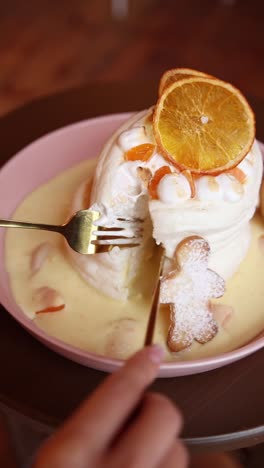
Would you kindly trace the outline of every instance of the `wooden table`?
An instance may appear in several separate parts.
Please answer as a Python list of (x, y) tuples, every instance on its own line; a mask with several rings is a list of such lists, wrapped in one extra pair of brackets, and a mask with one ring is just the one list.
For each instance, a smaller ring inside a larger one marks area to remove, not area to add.
[[(160, 379), (155, 382), (152, 388), (169, 396), (180, 406), (185, 417), (185, 425), (183, 435), (188, 444), (194, 448), (206, 450), (211, 449), (228, 450), (257, 444), (264, 441), (264, 349), (230, 366), (202, 374), (178, 378)], [(2, 307), (0, 313), (0, 402), (37, 421), (56, 427), (84, 397), (88, 395), (105, 377), (104, 373), (83, 367), (55, 354), (29, 335)], [(157, 90), (153, 83), (143, 82), (130, 84), (95, 84), (38, 100), (7, 115), (0, 120), (0, 158), (3, 163), (26, 144), (51, 130), (76, 121), (99, 115), (117, 112), (139, 110), (155, 102)], [(264, 140), (264, 103), (251, 98), (252, 104), (256, 112), (258, 138)]]

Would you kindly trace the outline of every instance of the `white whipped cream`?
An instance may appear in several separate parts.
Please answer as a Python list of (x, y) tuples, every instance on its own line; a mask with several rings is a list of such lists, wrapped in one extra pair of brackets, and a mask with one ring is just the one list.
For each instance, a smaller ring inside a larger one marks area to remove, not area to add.
[(234, 177), (224, 174), (215, 177), (215, 181), (219, 187), (217, 191), (209, 189), (208, 175), (197, 180), (197, 197), (186, 201), (184, 204), (177, 204), (177, 209), (158, 200), (150, 200), (149, 207), (154, 230), (153, 235), (157, 242), (165, 245), (167, 257), (172, 257), (176, 247), (181, 240), (189, 235), (197, 234), (207, 239), (212, 251), (209, 266), (226, 279), (233, 275), (246, 253), (250, 239), (250, 232), (249, 221), (252, 217), (257, 206), (262, 175), (262, 156), (256, 142), (251, 151), (254, 157), (254, 163), (252, 167), (252, 174), (243, 185), (239, 183)]
[(119, 137), (117, 142), (122, 151), (125, 152), (134, 147), (135, 146), (140, 145), (145, 143), (149, 143), (149, 138), (146, 133), (145, 127), (146, 126), (142, 125), (122, 132)]
[(197, 180), (196, 184), (197, 190), (197, 199), (205, 201), (218, 201), (222, 200), (233, 203), (237, 202), (243, 198), (244, 192), (244, 185), (237, 181), (234, 176), (223, 173), (216, 177), (208, 176), (204, 176)]
[(178, 203), (182, 203), (191, 198), (191, 190), (190, 185), (188, 181), (184, 175), (176, 173), (172, 173), (174, 174), (169, 174), (163, 177), (160, 182), (158, 186), (157, 193), (158, 191), (159, 200), (164, 203), (170, 205), (174, 205)]
[[(246, 174), (246, 181), (242, 184), (232, 175), (224, 173), (216, 177), (206, 176), (195, 179), (196, 197), (191, 199), (191, 191), (189, 183), (185, 176), (181, 174), (156, 151), (148, 161), (125, 161), (124, 156), (125, 152), (134, 147), (146, 143), (155, 144), (152, 133), (144, 123), (150, 111), (144, 111), (131, 117), (107, 142), (101, 153), (94, 177), (91, 198), (91, 205), (99, 203), (107, 208), (107, 212), (110, 218), (121, 217), (138, 217), (147, 220), (144, 241), (139, 247), (100, 253), (92, 258), (74, 254), (74, 261), (86, 280), (106, 294), (119, 299), (127, 299), (131, 280), (136, 274), (145, 258), (146, 252), (151, 253), (151, 242), (152, 236), (157, 244), (162, 243), (165, 248), (167, 257), (171, 258), (179, 241), (190, 235), (196, 234), (206, 238), (210, 245), (212, 252), (209, 265), (225, 279), (233, 275), (246, 253), (250, 239), (249, 221), (253, 215), (258, 202), (258, 196), (262, 175), (262, 157), (256, 142), (251, 151), (238, 167)], [(159, 200), (150, 200), (145, 186), (136, 173), (138, 167), (147, 168), (153, 173), (163, 166), (169, 166), (172, 173), (163, 177), (157, 188)], [(75, 210), (83, 207), (75, 203)]]

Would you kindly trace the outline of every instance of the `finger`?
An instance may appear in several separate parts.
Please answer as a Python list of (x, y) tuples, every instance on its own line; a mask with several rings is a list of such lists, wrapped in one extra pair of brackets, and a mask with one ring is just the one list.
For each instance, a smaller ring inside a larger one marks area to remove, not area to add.
[(127, 466), (141, 468), (158, 466), (176, 439), (182, 427), (182, 418), (180, 413), (168, 398), (158, 394), (149, 394), (144, 398), (142, 408), (136, 419), (131, 424), (115, 445), (110, 453), (110, 463), (107, 465), (112, 468), (124, 467), (124, 460), (128, 460)]
[[(187, 450), (183, 443), (181, 441), (177, 441), (170, 450), (164, 459), (159, 466), (159, 468), (187, 468), (189, 465), (189, 455)], [(211, 467), (209, 468), (211, 468), (215, 465), (211, 465)]]
[[(82, 429), (84, 437), (88, 436), (95, 445), (106, 446), (118, 431), (128, 417), (138, 404), (142, 397), (143, 392), (157, 376), (159, 365), (164, 353), (163, 349), (159, 345), (145, 348), (132, 357), (120, 370), (108, 377), (99, 388), (95, 392), (79, 409), (73, 417), (71, 425)], [(98, 439), (98, 433), (101, 435)]]
[(67, 448), (67, 439), (72, 443), (79, 445), (82, 453), (92, 452), (96, 453), (100, 451), (112, 441), (117, 433), (138, 404), (142, 397), (143, 392), (157, 376), (159, 365), (162, 359), (164, 352), (160, 346), (155, 345), (147, 347), (137, 353), (118, 371), (105, 379), (102, 385), (79, 407), (68, 421), (64, 425), (57, 435), (65, 441), (63, 445)]

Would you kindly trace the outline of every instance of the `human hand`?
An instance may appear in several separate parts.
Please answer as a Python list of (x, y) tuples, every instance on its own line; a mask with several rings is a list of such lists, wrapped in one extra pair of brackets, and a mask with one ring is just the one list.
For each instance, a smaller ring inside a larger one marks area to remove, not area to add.
[(182, 425), (182, 419), (178, 410), (169, 399), (159, 394), (151, 393), (143, 393), (156, 377), (163, 354), (162, 348), (154, 345), (143, 349), (133, 357), (118, 371), (105, 379), (102, 385), (84, 402), (55, 434), (41, 447), (36, 457), (34, 468), (177, 468), (186, 468), (188, 458), (186, 449), (178, 438)]

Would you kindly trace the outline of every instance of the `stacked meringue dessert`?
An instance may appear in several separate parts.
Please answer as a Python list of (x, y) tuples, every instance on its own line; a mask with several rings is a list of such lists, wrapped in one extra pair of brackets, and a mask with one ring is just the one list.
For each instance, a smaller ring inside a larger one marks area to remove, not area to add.
[[(45, 238), (35, 237), (31, 258), (25, 257), (23, 269), (28, 272), (33, 265), (32, 283), (23, 288), (16, 286), (14, 255), (16, 233), (9, 232), (7, 263), (16, 300), (27, 314), (49, 333), (84, 349), (119, 358), (126, 358), (144, 344), (152, 298), (151, 294), (159, 279), (158, 274), (160, 255), (162, 263), (157, 321), (153, 340), (166, 346), (168, 359), (193, 359), (233, 349), (255, 337), (264, 328), (264, 318), (258, 297), (261, 286), (259, 278), (253, 279), (250, 269), (264, 267), (264, 255), (257, 249), (264, 229), (260, 220), (252, 222), (258, 203), (262, 174), (262, 156), (255, 138), (255, 119), (249, 104), (241, 93), (232, 85), (202, 72), (186, 69), (175, 69), (165, 72), (160, 81), (157, 103), (151, 108), (129, 116), (105, 144), (93, 169), (83, 166), (77, 170), (72, 191), (65, 195), (69, 207), (68, 216), (81, 209), (92, 209), (100, 213), (98, 225), (116, 228), (120, 219), (134, 219), (127, 235), (141, 240), (133, 247), (100, 247), (95, 255), (81, 255), (66, 247), (55, 246), (55, 250), (43, 244), (54, 244), (54, 234), (45, 233)], [(57, 187), (67, 186), (73, 171), (60, 180), (51, 181), (44, 190), (55, 193)], [(24, 220), (29, 208), (24, 205), (24, 210), (19, 211), (13, 216)], [(141, 286), (146, 280), (149, 284), (147, 301)], [(85, 296), (80, 312), (76, 312), (80, 295)], [(247, 309), (252, 304), (252, 327)], [(66, 321), (69, 327), (67, 333), (63, 331)], [(40, 250), (46, 259), (40, 260)]]
[[(165, 262), (161, 280), (160, 304), (170, 304), (171, 318), (168, 346), (173, 351), (178, 351), (190, 346), (194, 340), (204, 344), (213, 338), (219, 329), (210, 309), (209, 302), (211, 298), (221, 297), (225, 290), (225, 281), (233, 276), (247, 253), (251, 236), (249, 223), (257, 206), (262, 175), (262, 156), (255, 140), (255, 126), (253, 113), (245, 99), (233, 86), (202, 73), (186, 69), (176, 69), (165, 72), (160, 84), (158, 104), (154, 107), (133, 115), (107, 142), (102, 151), (93, 177), (90, 198), (90, 207), (103, 215), (97, 223), (115, 227), (117, 218), (134, 218), (144, 221), (142, 244), (131, 249), (115, 247), (108, 251), (99, 252), (92, 258), (78, 255), (71, 251), (76, 266), (87, 282), (102, 293), (119, 301), (127, 301), (133, 289), (131, 285), (147, 259), (155, 254), (158, 245), (164, 248)], [(84, 208), (82, 200), (87, 198), (87, 185), (83, 185), (74, 201), (74, 211)], [(184, 249), (186, 258), (180, 266), (178, 258), (181, 254), (180, 247)]]

